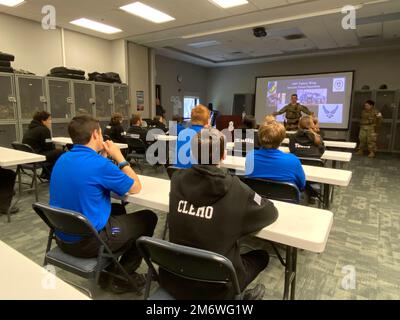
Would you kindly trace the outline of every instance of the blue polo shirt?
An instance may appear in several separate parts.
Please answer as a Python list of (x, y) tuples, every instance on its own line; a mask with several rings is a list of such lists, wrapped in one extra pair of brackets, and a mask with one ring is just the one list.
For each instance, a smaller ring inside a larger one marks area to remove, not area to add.
[[(113, 192), (120, 196), (122, 196), (128, 192), (134, 183), (134, 180), (121, 171), (119, 168), (108, 159), (103, 157), (92, 149), (82, 145), (75, 145), (71, 151), (64, 154), (59, 158), (54, 167), (52, 172), (50, 184), (50, 205), (57, 208), (72, 210), (82, 214), (88, 219), (97, 231), (101, 231), (105, 226), (111, 214), (111, 202), (110, 193)], [(72, 243), (81, 240), (80, 237), (66, 234), (61, 232), (56, 232), (56, 235), (63, 241)]]
[(196, 160), (191, 157), (191, 141), (194, 136), (204, 128), (204, 126), (198, 125), (193, 125), (181, 131), (178, 136), (176, 152), (176, 167), (185, 169), (186, 168), (191, 168), (193, 164), (196, 164)]
[[(305, 174), (300, 161), (295, 155), (289, 153), (285, 153), (277, 149), (270, 149), (261, 148), (261, 149), (252, 151), (247, 154), (246, 161), (246, 176), (253, 178), (261, 178), (284, 182), (294, 183), (299, 188), (300, 192), (304, 190), (306, 183)], [(251, 173), (252, 163), (255, 165)]]

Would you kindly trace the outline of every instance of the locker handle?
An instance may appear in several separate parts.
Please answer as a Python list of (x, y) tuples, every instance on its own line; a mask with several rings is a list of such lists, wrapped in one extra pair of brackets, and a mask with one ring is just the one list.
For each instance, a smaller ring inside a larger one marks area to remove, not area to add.
[(47, 100), (45, 96), (40, 96), (40, 102), (45, 103), (47, 103)]
[(111, 99), (109, 99), (108, 102), (109, 105), (113, 105), (113, 100)]
[(68, 104), (72, 104), (73, 102), (73, 98), (71, 97), (67, 97), (66, 101)]
[(16, 103), (17, 102), (15, 97), (13, 96), (8, 96), (8, 101), (11, 102)]

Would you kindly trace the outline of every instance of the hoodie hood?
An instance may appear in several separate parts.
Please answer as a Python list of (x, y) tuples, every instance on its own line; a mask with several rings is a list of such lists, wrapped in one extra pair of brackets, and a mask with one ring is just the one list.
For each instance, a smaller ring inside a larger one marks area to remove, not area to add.
[(33, 129), (39, 127), (44, 127), (42, 123), (36, 120), (32, 120), (29, 126), (29, 129)]
[(209, 165), (195, 165), (190, 169), (181, 171), (182, 179), (188, 181), (188, 184), (184, 184), (184, 188), (182, 188), (183, 184), (179, 187), (179, 192), (184, 198), (194, 205), (198, 207), (213, 205), (221, 199), (228, 193), (233, 181), (233, 177), (227, 173), (227, 171), (218, 167)]

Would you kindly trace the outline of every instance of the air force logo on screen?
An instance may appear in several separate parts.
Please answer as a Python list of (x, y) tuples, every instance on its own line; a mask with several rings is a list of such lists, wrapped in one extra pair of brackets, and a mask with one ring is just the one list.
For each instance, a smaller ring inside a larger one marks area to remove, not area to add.
[(333, 92), (345, 92), (346, 83), (346, 79), (344, 78), (334, 78), (333, 81)]

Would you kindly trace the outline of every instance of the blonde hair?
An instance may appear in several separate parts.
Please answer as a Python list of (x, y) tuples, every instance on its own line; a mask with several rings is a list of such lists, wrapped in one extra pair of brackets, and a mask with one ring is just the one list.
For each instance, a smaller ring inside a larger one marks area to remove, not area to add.
[(299, 122), (299, 128), (304, 130), (308, 130), (314, 126), (314, 122), (311, 116), (302, 116)]
[(273, 115), (269, 115), (264, 118), (264, 123), (268, 123), (275, 122), (276, 120), (276, 119)]
[(272, 122), (265, 123), (261, 126), (258, 133), (259, 135), (259, 141), (262, 147), (271, 149), (271, 148), (275, 149), (279, 148), (279, 147), (286, 136), (286, 130), (284, 126), (276, 121), (270, 121)]
[(202, 125), (204, 126), (208, 124), (210, 116), (210, 112), (208, 108), (203, 105), (197, 105), (196, 107), (192, 109), (191, 116), (191, 123), (195, 125)]

